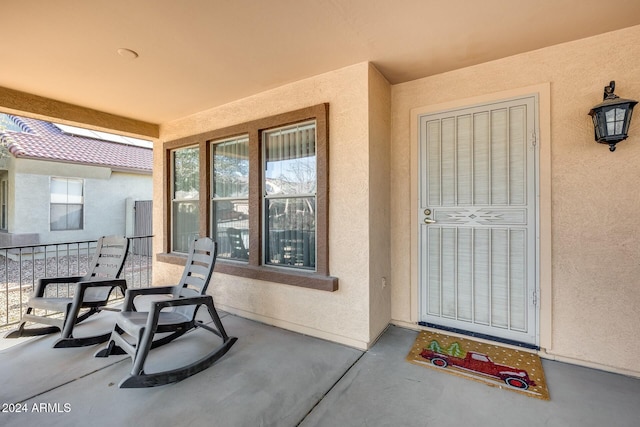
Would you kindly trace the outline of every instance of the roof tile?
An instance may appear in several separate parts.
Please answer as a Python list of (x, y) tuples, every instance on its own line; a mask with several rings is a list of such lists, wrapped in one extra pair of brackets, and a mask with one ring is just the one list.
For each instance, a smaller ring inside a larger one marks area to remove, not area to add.
[(6, 141), (9, 152), (17, 158), (26, 158), (86, 164), (131, 170), (152, 171), (152, 149), (102, 140), (66, 134), (54, 125), (48, 122), (28, 118), (11, 116), (21, 122), (33, 133), (4, 131), (0, 128), (0, 139)]

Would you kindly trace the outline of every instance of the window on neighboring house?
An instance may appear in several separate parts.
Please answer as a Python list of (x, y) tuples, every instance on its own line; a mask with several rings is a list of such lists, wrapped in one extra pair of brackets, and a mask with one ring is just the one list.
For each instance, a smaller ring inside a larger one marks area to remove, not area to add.
[[(328, 104), (320, 104), (315, 106), (197, 135), (166, 143), (167, 160), (175, 158), (175, 154), (187, 150), (195, 150), (191, 158), (204, 162), (199, 171), (199, 181), (194, 177), (192, 188), (196, 191), (194, 212), (202, 214), (195, 223), (188, 221), (191, 230), (196, 233), (205, 231), (218, 242), (218, 260), (216, 271), (227, 274), (331, 291), (337, 290), (337, 278), (329, 276), (328, 254)], [(174, 231), (177, 222), (183, 221), (176, 212), (174, 190), (170, 215)], [(173, 231), (165, 250), (175, 250), (178, 237)], [(198, 183), (209, 184), (197, 194)], [(160, 260), (173, 261), (169, 255), (161, 256)], [(208, 202), (202, 205), (205, 195)]]
[(52, 177), (50, 187), (51, 198), (50, 201), (50, 228), (52, 231), (69, 230), (79, 230), (83, 229), (83, 206), (84, 202), (83, 191), (83, 179), (59, 178)]
[(197, 146), (173, 150), (171, 154), (172, 166), (171, 170), (172, 176), (171, 231), (172, 235), (171, 242), (171, 252), (187, 253), (191, 242), (199, 235), (199, 150)]

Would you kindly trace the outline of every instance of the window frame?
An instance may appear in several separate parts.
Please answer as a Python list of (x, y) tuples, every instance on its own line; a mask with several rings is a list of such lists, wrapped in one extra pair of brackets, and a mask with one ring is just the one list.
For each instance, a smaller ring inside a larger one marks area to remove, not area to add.
[[(317, 185), (315, 193), (291, 193), (283, 196), (279, 195), (270, 194), (266, 191), (261, 191), (261, 205), (263, 214), (261, 217), (261, 228), (262, 236), (266, 235), (269, 229), (268, 224), (270, 220), (267, 211), (270, 201), (274, 201), (280, 199), (292, 199), (313, 198), (314, 204), (314, 222), (317, 223), (317, 213), (315, 206), (317, 199)], [(294, 128), (298, 131), (299, 129), (312, 126), (317, 138), (317, 124), (315, 120), (309, 120), (263, 130), (260, 134), (261, 142), (260, 162), (262, 166), (266, 165), (267, 161), (267, 144), (269, 134), (290, 130)], [(311, 267), (283, 265), (267, 262), (268, 256), (266, 252), (269, 246), (268, 239), (262, 238), (262, 264), (273, 266), (279, 268), (291, 268), (303, 271), (316, 271), (316, 266)], [(265, 167), (261, 167), (261, 184), (266, 187), (267, 181), (267, 171)], [(317, 228), (314, 233), (313, 246), (313, 252), (315, 255), (316, 247), (316, 240)], [(315, 139), (314, 141), (314, 162), (318, 158), (315, 148)], [(317, 184), (317, 180), (318, 168), (316, 163), (315, 178)]]
[[(249, 135), (249, 259), (247, 263), (217, 258), (215, 272), (248, 278), (332, 292), (338, 290), (338, 278), (330, 276), (329, 265), (329, 142), (329, 104), (325, 103), (194, 135), (164, 143), (163, 206), (166, 220), (163, 229), (164, 244), (163, 253), (157, 255), (157, 261), (179, 264), (184, 264), (186, 257), (180, 254), (170, 253), (171, 243), (171, 152), (176, 149), (195, 145), (199, 145), (200, 175), (200, 195), (199, 199), (200, 227), (200, 236), (207, 236), (211, 234), (211, 148), (213, 142)], [(263, 265), (263, 239), (262, 220), (263, 214), (262, 133), (270, 130), (311, 120), (316, 121), (316, 166), (317, 170), (316, 205), (317, 214), (316, 227), (316, 270), (311, 271)]]
[[(213, 191), (210, 192), (209, 209), (210, 214), (209, 233), (208, 233), (211, 238), (215, 240), (214, 232), (215, 226), (214, 204), (225, 201), (229, 201), (246, 200), (248, 210), (250, 196), (248, 187), (246, 197), (216, 197), (213, 193)], [(240, 135), (235, 137), (209, 141), (210, 150), (210, 162), (208, 166), (212, 172), (215, 161), (214, 151), (213, 146), (220, 144), (224, 144), (230, 142), (246, 141), (247, 145), (247, 155), (249, 149), (250, 143), (248, 135)], [(228, 261), (233, 261), (245, 264), (248, 264), (248, 257), (245, 259), (229, 257), (230, 258), (224, 258), (220, 256), (220, 247), (218, 253), (218, 259)], [(212, 190), (215, 186), (215, 178), (213, 174), (210, 174), (210, 181), (209, 185)], [(247, 156), (247, 162), (251, 161)]]
[[(175, 202), (182, 202), (191, 201), (195, 202), (197, 200), (191, 199), (185, 199), (175, 198), (175, 154), (177, 151), (195, 148), (198, 149), (198, 155), (199, 153), (199, 145), (190, 145), (192, 146), (179, 147), (169, 150), (170, 176), (169, 180), (170, 184), (170, 194), (169, 209), (173, 218), (174, 213), (174, 206)], [(172, 253), (183, 254), (187, 255), (188, 250), (184, 251), (184, 252), (176, 250), (172, 240), (172, 243), (169, 248)], [(169, 231), (173, 241), (174, 231), (175, 233), (173, 220), (169, 225), (170, 230)], [(198, 182), (199, 186), (198, 191), (198, 206), (200, 209), (200, 189), (201, 182)], [(198, 174), (200, 171), (201, 160), (199, 157)], [(199, 181), (199, 174), (198, 178)]]

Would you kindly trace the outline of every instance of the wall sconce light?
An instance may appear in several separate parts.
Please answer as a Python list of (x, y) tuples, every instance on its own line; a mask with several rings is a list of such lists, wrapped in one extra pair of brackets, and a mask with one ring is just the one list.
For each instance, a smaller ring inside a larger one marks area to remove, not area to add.
[(595, 106), (590, 110), (589, 114), (593, 119), (595, 135), (595, 140), (599, 143), (608, 144), (611, 152), (615, 151), (615, 145), (628, 137), (628, 131), (631, 119), (633, 108), (638, 102), (634, 100), (620, 98), (614, 94), (615, 86), (615, 81), (611, 81), (609, 86), (604, 87), (604, 93), (603, 102)]

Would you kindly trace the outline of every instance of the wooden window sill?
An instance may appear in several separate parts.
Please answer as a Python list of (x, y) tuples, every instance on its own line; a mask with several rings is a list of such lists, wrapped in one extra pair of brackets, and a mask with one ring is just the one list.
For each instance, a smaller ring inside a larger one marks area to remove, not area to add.
[[(229, 261), (217, 259), (214, 271), (219, 273), (248, 278), (284, 284), (318, 290), (333, 292), (338, 290), (338, 278), (319, 274), (314, 272), (307, 272), (284, 268), (261, 266), (256, 266)], [(173, 253), (161, 253), (156, 255), (157, 261), (173, 264), (182, 265), (186, 262), (187, 256)]]

